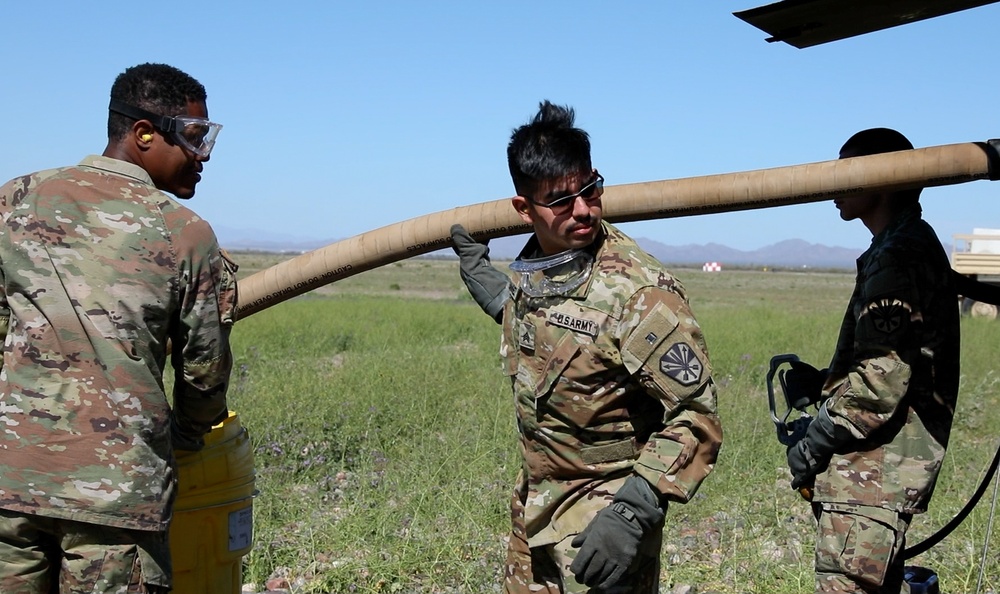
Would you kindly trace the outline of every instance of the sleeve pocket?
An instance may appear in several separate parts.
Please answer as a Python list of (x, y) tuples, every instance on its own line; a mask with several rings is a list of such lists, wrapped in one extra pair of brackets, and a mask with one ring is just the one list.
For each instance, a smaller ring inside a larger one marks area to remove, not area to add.
[(238, 266), (231, 258), (225, 250), (220, 248), (220, 253), (222, 260), (222, 266), (219, 296), (219, 309), (221, 322), (225, 325), (232, 325), (236, 321), (238, 301), (238, 287), (236, 273), (238, 270)]
[(622, 354), (623, 362), (630, 373), (636, 373), (646, 362), (659, 345), (672, 333), (679, 323), (677, 316), (663, 303), (658, 302), (634, 330), (624, 344), (622, 348)]

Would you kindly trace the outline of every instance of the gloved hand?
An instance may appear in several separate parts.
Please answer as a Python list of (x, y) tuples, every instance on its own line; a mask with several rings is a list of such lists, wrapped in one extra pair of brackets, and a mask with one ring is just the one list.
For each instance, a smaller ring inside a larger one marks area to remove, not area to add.
[(600, 511), (585, 529), (572, 540), (571, 545), (580, 549), (570, 567), (577, 581), (589, 587), (603, 589), (619, 584), (636, 558), (640, 540), (664, 519), (665, 507), (661, 510), (657, 495), (646, 480), (638, 476), (630, 476), (616, 494), (611, 505)]
[(800, 490), (804, 487), (813, 487), (815, 477), (826, 463), (826, 458), (812, 451), (807, 440), (803, 438), (788, 448), (786, 453), (788, 465), (792, 476), (791, 487), (795, 490)]
[(812, 485), (816, 475), (826, 467), (831, 457), (838, 447), (854, 439), (849, 429), (835, 424), (830, 416), (825, 403), (820, 407), (819, 412), (809, 425), (803, 438), (788, 448), (786, 454), (788, 465), (792, 475), (791, 485), (793, 489), (799, 490)]
[(807, 363), (800, 361), (792, 361), (788, 370), (783, 375), (783, 380), (786, 400), (791, 407), (799, 410), (803, 410), (810, 405), (820, 401), (822, 389), (828, 374), (828, 369), (819, 370)]
[(456, 224), (451, 227), (450, 232), (453, 242), (453, 249), (460, 259), (460, 275), (473, 298), (485, 312), (497, 322), (501, 322), (503, 307), (509, 297), (511, 282), (508, 276), (491, 265), (488, 246), (473, 239), (461, 224)]

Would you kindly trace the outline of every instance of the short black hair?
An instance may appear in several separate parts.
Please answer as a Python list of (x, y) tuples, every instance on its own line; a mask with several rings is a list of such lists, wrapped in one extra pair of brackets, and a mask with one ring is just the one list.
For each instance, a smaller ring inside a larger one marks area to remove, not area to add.
[(583, 171), (588, 173), (592, 168), (591, 163), (589, 135), (584, 130), (574, 127), (575, 113), (571, 107), (555, 105), (546, 100), (539, 104), (539, 110), (530, 122), (514, 130), (507, 148), (509, 170), (517, 193), (521, 196), (531, 197), (542, 180), (558, 178)]
[[(915, 146), (901, 133), (891, 128), (871, 128), (855, 133), (844, 144), (840, 150), (841, 154), (848, 152), (855, 156), (865, 156), (905, 150), (912, 150)], [(918, 203), (922, 188), (900, 191), (892, 194), (891, 203), (893, 210), (899, 210), (909, 205)]]
[[(185, 113), (189, 101), (205, 101), (207, 96), (204, 86), (191, 76), (172, 66), (154, 63), (144, 63), (127, 69), (117, 76), (112, 86), (110, 95), (111, 99), (161, 115), (176, 115)], [(108, 127), (108, 140), (118, 140), (124, 137), (132, 127), (133, 119), (114, 112), (109, 112)]]
[(901, 132), (888, 128), (871, 128), (856, 133), (847, 140), (841, 148), (841, 152), (850, 151), (859, 156), (864, 156), (904, 150), (910, 150), (914, 148), (912, 144)]

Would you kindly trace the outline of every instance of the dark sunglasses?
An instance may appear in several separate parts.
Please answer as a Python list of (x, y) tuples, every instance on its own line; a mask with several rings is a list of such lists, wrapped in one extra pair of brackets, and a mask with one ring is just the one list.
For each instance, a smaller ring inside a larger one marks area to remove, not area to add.
[(582, 198), (588, 202), (595, 200), (601, 197), (603, 193), (604, 178), (599, 173), (595, 171), (595, 178), (583, 187), (579, 192), (557, 198), (547, 202), (538, 201), (533, 199), (529, 199), (533, 204), (551, 209), (555, 209), (567, 206), (572, 205), (578, 197)]

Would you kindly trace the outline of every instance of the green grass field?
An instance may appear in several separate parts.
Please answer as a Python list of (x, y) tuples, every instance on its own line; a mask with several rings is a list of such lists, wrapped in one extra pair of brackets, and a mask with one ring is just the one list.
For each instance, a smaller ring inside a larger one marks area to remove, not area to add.
[[(497, 593), (508, 525), (508, 495), (519, 464), (510, 392), (500, 372), (498, 353), (499, 327), (482, 313), (465, 292), (453, 260), (413, 259), (365, 272), (238, 321), (233, 335), (236, 364), (229, 401), (253, 439), (259, 495), (254, 502), (255, 549), (245, 558), (244, 581), (262, 586), (269, 577), (284, 576), (297, 592)], [(777, 442), (767, 407), (765, 376), (771, 355), (792, 351), (822, 367), (829, 361), (853, 282), (853, 274), (734, 271), (712, 274), (690, 269), (673, 269), (688, 289), (691, 304), (708, 338), (726, 438), (717, 468), (690, 504), (671, 506), (667, 519), (661, 592), (688, 585), (696, 592), (798, 593), (812, 590), (812, 523), (808, 505), (789, 489), (783, 447)], [(993, 366), (1000, 349), (1000, 321), (963, 320), (963, 379), (952, 443), (930, 512), (914, 520), (910, 541), (916, 543), (947, 523), (977, 486), (1000, 438), (999, 378)], [(990, 508), (990, 491), (971, 517), (943, 543), (911, 562), (937, 570), (945, 593), (974, 592)], [(985, 592), (1000, 589), (1000, 556), (994, 543), (985, 568)], [(235, 253), (243, 277), (272, 263), (264, 256)]]

